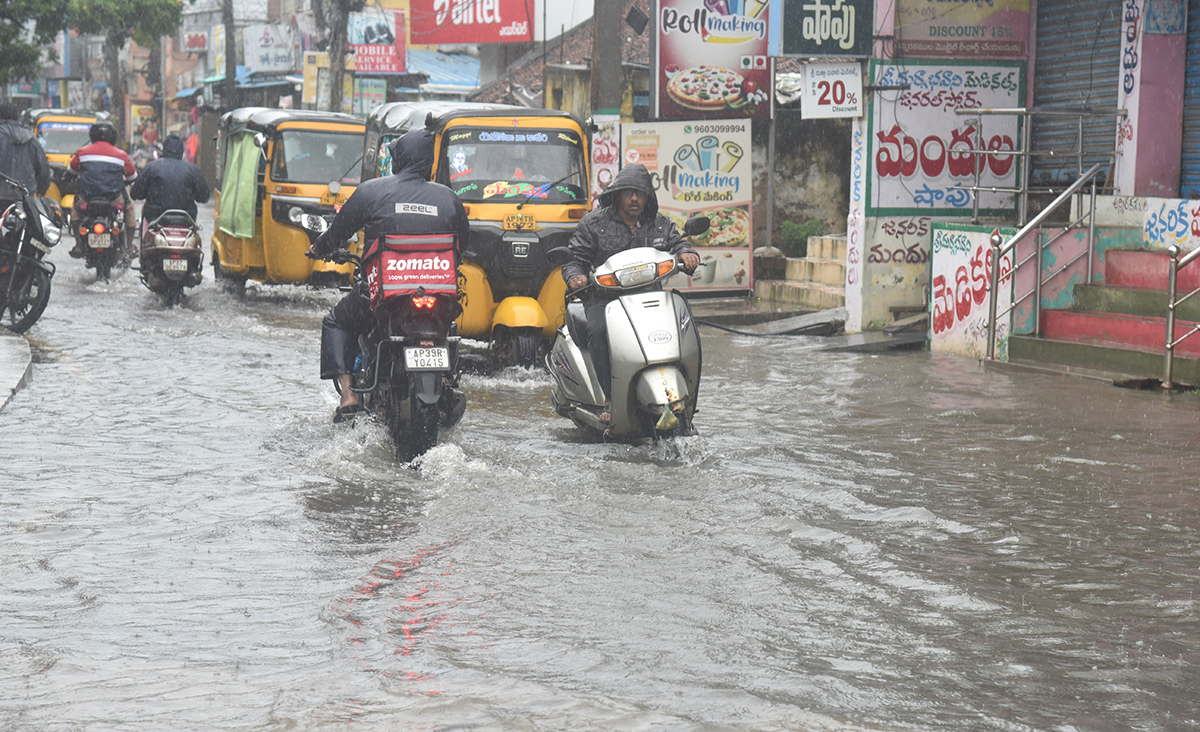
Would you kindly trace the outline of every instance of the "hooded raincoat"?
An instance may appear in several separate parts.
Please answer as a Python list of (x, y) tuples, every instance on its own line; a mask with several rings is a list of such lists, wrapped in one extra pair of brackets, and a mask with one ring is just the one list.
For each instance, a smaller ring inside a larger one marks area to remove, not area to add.
[(142, 210), (143, 221), (151, 222), (165, 211), (175, 209), (187, 211), (194, 220), (197, 215), (197, 203), (207, 203), (211, 194), (209, 185), (198, 167), (181, 159), (185, 150), (183, 141), (177, 134), (170, 134), (163, 143), (163, 157), (149, 163), (130, 187), (130, 196), (136, 200), (145, 200)]
[[(51, 174), (46, 154), (32, 131), (22, 126), (15, 120), (0, 121), (0, 169), (8, 175), (22, 182), (29, 191), (37, 195), (45, 195), (51, 183)], [(18, 200), (21, 196), (19, 191), (6, 182), (0, 181), (0, 200)]]
[[(674, 254), (695, 253), (668, 217), (659, 213), (659, 206), (649, 171), (643, 164), (631, 164), (622, 169), (599, 197), (600, 207), (584, 216), (573, 233), (569, 246), (574, 259), (562, 267), (562, 277), (568, 282), (577, 275), (586, 275), (616, 252), (636, 247), (651, 247)], [(636, 233), (623, 220), (617, 210), (616, 191), (633, 188), (647, 194), (648, 199), (640, 216)]]

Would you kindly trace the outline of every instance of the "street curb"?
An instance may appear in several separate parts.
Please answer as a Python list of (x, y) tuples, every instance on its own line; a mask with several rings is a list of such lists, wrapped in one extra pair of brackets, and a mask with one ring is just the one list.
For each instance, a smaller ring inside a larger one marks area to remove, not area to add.
[(25, 338), (0, 326), (0, 412), (4, 409), (17, 391), (24, 387), (32, 374), (32, 357), (30, 345)]

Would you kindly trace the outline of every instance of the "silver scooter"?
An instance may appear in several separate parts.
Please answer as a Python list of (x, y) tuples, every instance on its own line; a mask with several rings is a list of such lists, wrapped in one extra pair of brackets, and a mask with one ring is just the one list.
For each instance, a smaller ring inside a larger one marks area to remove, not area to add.
[[(558, 414), (571, 419), (578, 426), (598, 436), (619, 441), (694, 435), (693, 420), (701, 372), (701, 348), (697, 328), (686, 300), (676, 291), (662, 291), (662, 284), (681, 264), (675, 256), (647, 246), (615, 253), (590, 275), (589, 286), (617, 296), (605, 307), (612, 369), (610, 420), (607, 425), (598, 418), (606, 401), (587, 347), (588, 327), (582, 302), (570, 294), (564, 322), (545, 361), (555, 382), (550, 399)], [(691, 238), (709, 229), (708, 217), (694, 217), (685, 224), (683, 235)]]

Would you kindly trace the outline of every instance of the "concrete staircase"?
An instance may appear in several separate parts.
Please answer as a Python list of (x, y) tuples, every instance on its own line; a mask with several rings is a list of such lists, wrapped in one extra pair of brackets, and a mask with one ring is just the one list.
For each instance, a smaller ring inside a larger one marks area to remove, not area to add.
[(805, 309), (817, 311), (845, 306), (845, 288), (846, 236), (836, 236), (810, 237), (808, 241), (808, 256), (801, 258), (787, 258), (784, 279), (755, 279), (755, 295), (761, 300), (789, 304)]
[[(1075, 284), (1072, 296), (1072, 307), (1041, 312), (1041, 335), (1015, 335), (1009, 338), (1008, 354), (1010, 364), (1035, 366), (1049, 364), (1063, 371), (1095, 371), (1158, 380), (1163, 376), (1166, 330), (1168, 257), (1165, 252), (1149, 250), (1109, 250), (1106, 255), (1104, 284)], [(1200, 386), (1200, 333), (1176, 346), (1173, 381)], [(1175, 339), (1180, 337), (1200, 322), (1200, 298), (1193, 298), (1179, 306), (1176, 313)], [(1200, 285), (1200, 265), (1194, 265), (1180, 273), (1177, 290), (1184, 295)]]

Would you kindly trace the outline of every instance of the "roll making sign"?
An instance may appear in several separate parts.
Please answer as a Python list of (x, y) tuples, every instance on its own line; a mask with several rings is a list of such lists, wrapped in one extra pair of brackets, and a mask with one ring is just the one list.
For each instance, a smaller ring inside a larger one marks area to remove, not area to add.
[(658, 22), (654, 83), (655, 117), (680, 119), (724, 119), (769, 118), (771, 110), (771, 68), (768, 45), (768, 0), (658, 0), (656, 7)]

